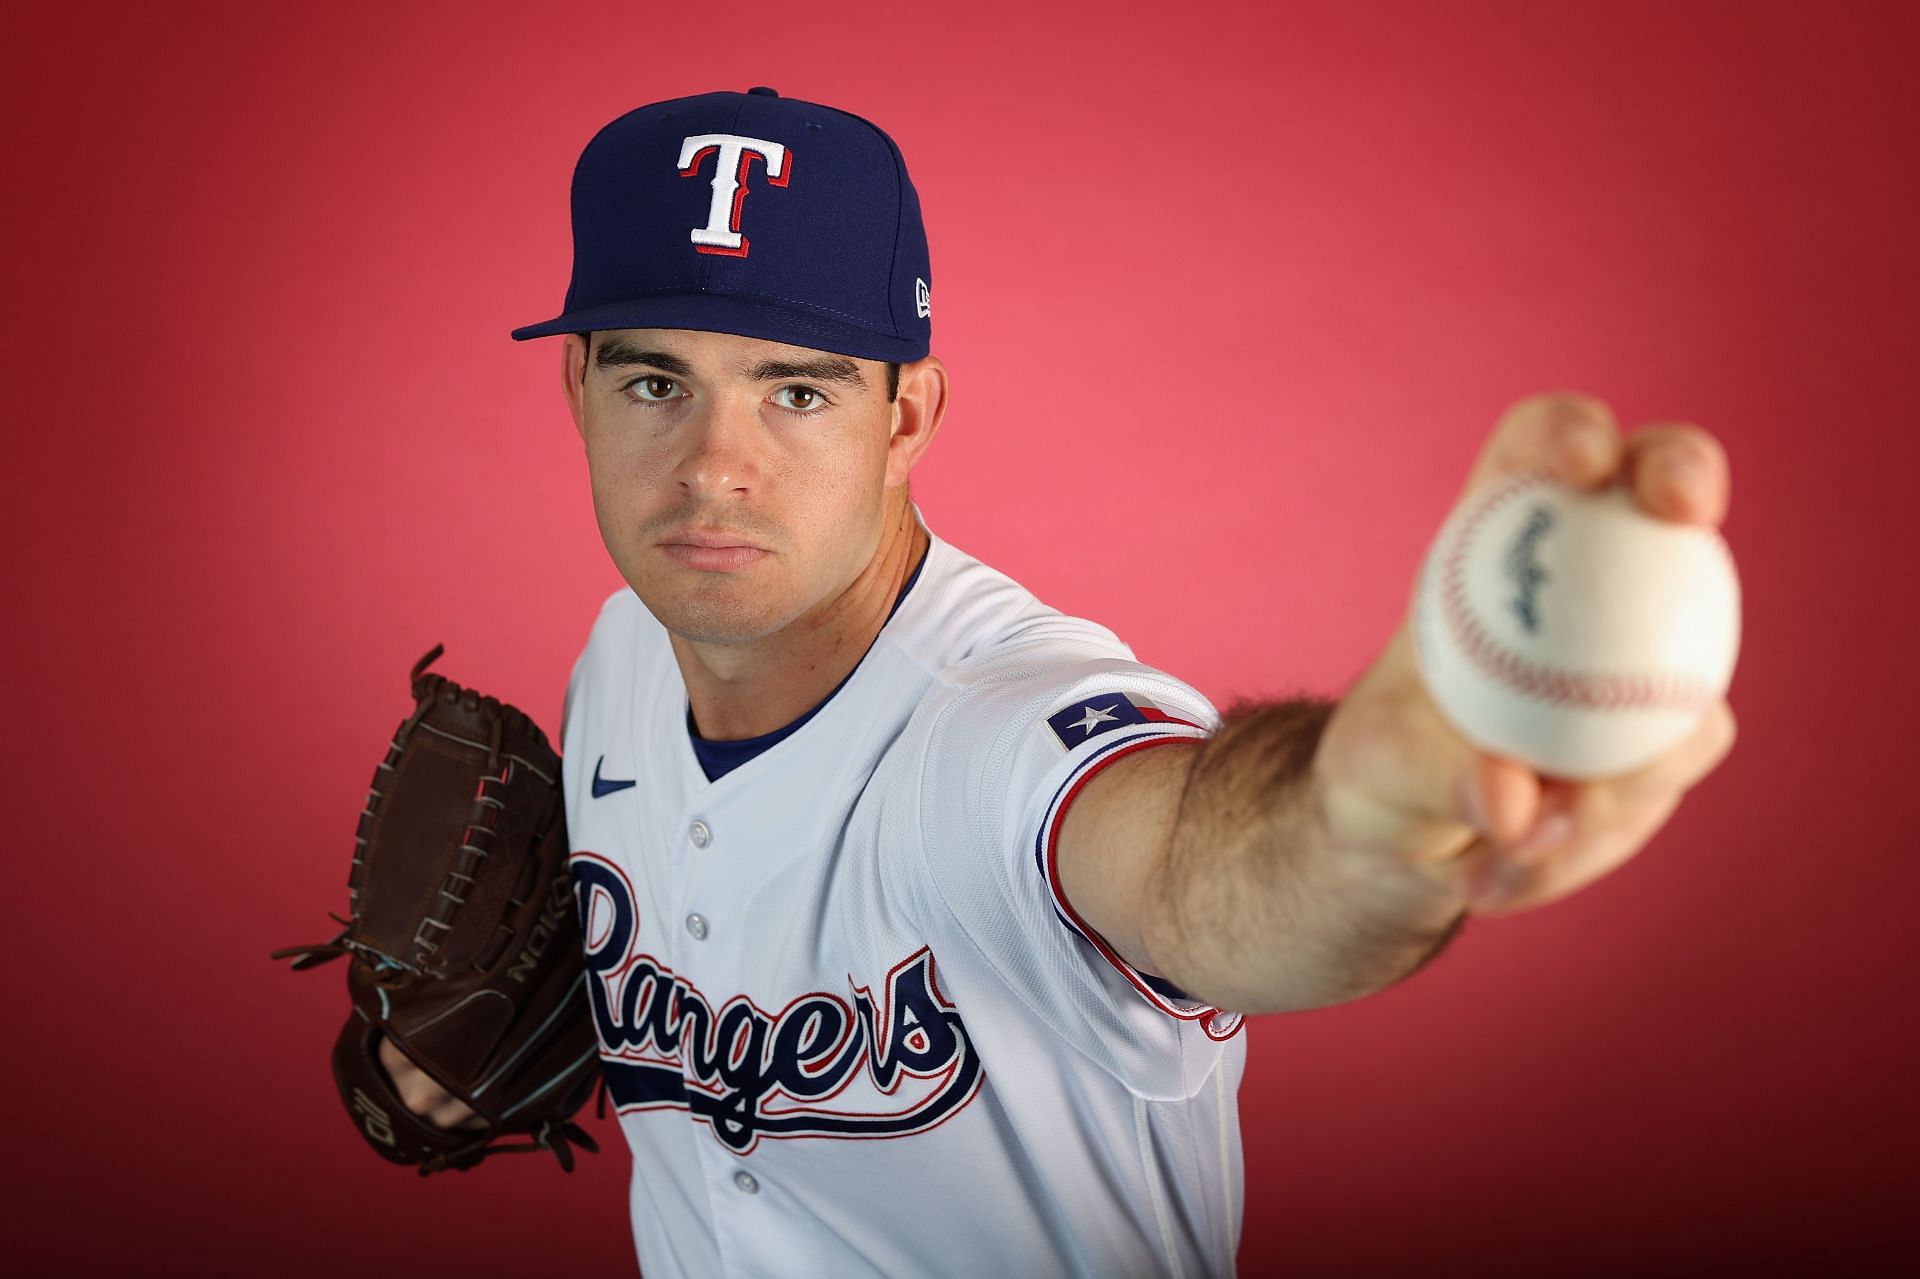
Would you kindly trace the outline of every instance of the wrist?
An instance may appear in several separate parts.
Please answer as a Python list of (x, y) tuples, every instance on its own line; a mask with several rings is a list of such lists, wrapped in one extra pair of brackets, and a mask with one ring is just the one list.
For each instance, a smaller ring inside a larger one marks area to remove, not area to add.
[(1346, 912), (1375, 930), (1419, 937), (1443, 934), (1453, 926), (1465, 907), (1465, 887), (1458, 854), (1472, 841), (1473, 831), (1463, 829), (1437, 857), (1432, 839), (1389, 841), (1365, 837), (1386, 825), (1376, 801), (1340, 788), (1316, 761), (1310, 779), (1305, 860), (1324, 900), (1342, 903)]

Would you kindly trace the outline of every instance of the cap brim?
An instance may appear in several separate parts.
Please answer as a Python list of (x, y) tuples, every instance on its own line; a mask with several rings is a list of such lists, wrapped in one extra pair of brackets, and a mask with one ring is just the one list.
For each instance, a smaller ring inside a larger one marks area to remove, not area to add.
[(651, 297), (574, 310), (549, 320), (511, 330), (514, 341), (576, 332), (634, 328), (669, 328), (726, 333), (795, 345), (860, 358), (906, 364), (926, 357), (929, 347), (925, 337), (903, 337), (847, 324), (800, 310), (770, 305), (762, 300), (719, 294), (676, 294)]

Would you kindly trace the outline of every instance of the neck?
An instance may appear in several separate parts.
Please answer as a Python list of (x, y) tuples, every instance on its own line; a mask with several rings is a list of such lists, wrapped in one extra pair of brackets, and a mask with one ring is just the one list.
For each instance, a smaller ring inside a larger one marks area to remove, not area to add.
[(740, 740), (773, 732), (817, 706), (855, 669), (886, 622), (904, 584), (931, 541), (904, 497), (885, 525), (874, 557), (840, 595), (775, 633), (747, 645), (705, 645), (672, 635), (671, 642), (688, 694), (697, 731), (707, 740)]

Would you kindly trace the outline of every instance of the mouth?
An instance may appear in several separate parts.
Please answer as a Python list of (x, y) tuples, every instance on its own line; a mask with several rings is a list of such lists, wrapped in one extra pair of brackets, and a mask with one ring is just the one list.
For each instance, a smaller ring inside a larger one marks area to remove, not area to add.
[(738, 534), (692, 530), (686, 530), (669, 535), (659, 543), (660, 549), (670, 558), (687, 568), (708, 572), (733, 572), (749, 567), (772, 553)]

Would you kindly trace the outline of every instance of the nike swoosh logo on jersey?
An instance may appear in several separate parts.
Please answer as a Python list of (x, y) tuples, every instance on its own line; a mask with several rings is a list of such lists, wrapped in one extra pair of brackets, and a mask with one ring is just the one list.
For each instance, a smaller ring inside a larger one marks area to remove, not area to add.
[(602, 779), (601, 768), (604, 762), (604, 755), (596, 761), (595, 773), (592, 779), (591, 792), (593, 798), (598, 799), (625, 789), (633, 787), (637, 784), (637, 779)]

